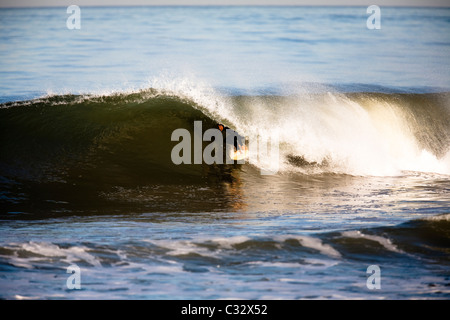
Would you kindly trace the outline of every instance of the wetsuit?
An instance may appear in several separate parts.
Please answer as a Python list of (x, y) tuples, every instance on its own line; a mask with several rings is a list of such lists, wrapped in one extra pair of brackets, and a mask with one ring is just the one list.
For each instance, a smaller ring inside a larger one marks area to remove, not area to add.
[[(235, 150), (236, 151), (240, 149), (244, 144), (245, 142), (244, 137), (240, 136), (237, 132), (229, 128), (224, 126), (222, 133), (223, 135), (223, 139), (224, 147), (227, 143), (234, 146)], [(229, 134), (230, 136), (227, 142), (227, 137)], [(232, 143), (229, 143), (231, 139), (232, 138), (233, 138)], [(225, 134), (223, 134), (224, 133), (225, 131)]]

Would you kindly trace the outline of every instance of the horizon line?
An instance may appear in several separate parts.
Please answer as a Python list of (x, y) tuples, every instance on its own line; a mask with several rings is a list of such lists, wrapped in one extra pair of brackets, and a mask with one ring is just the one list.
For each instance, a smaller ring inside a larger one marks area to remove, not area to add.
[[(108, 4), (85, 4), (77, 6), (82, 7), (101, 8), (110, 7), (367, 7), (367, 5), (359, 4)], [(47, 8), (66, 8), (69, 6), (63, 5), (55, 5), (47, 4), (26, 6), (28, 5), (10, 5), (2, 6), (0, 3), (0, 9), (23, 9), (30, 8), (28, 9)], [(416, 5), (386, 4), (384, 5), (378, 5), (379, 7), (402, 8), (450, 8), (450, 4), (446, 6), (444, 5)]]

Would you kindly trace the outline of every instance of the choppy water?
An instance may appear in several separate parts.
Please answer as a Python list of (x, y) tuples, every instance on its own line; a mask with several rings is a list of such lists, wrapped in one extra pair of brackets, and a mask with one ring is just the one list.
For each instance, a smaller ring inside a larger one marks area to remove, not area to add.
[[(81, 30), (67, 30), (65, 9), (0, 9), (0, 243), (0, 299), (106, 299), (110, 298), (161, 299), (296, 299), (300, 298), (447, 299), (450, 294), (450, 209), (450, 112), (449, 105), (450, 66), (449, 9), (403, 8), (382, 8), (382, 30), (367, 30), (365, 8), (177, 7), (81, 8)], [(172, 131), (182, 127), (193, 133), (194, 121), (201, 121), (204, 131), (221, 121), (248, 138), (278, 135), (280, 144), (276, 175), (261, 175), (265, 162), (225, 165), (176, 165), (171, 161)], [(81, 290), (67, 288), (67, 268), (75, 263), (80, 269)], [(381, 289), (369, 290), (367, 268), (374, 264), (381, 268)]]

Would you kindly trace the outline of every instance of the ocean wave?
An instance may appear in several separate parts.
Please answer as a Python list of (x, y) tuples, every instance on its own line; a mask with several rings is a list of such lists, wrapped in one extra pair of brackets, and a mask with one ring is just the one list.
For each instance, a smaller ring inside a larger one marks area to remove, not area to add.
[(163, 162), (167, 160), (167, 154), (160, 153), (174, 146), (169, 135), (177, 128), (185, 128), (192, 131), (194, 120), (201, 121), (205, 132), (219, 122), (223, 122), (250, 139), (258, 135), (280, 135), (281, 169), (289, 169), (293, 166), (313, 168), (351, 174), (373, 174), (394, 173), (402, 170), (450, 173), (446, 165), (449, 156), (450, 136), (447, 129), (450, 113), (448, 106), (449, 94), (399, 94), (363, 93), (341, 94), (337, 93), (307, 94), (296, 96), (243, 96), (223, 98), (210, 92), (195, 94), (174, 87), (175, 91), (151, 89), (104, 95), (52, 95), (29, 101), (5, 103), (1, 107), (2, 118), (3, 162), (22, 159), (13, 157), (34, 152), (37, 159), (42, 158), (46, 160), (62, 154), (68, 157), (78, 157), (77, 152), (106, 150), (111, 156), (111, 160), (117, 160), (118, 149), (132, 145), (126, 156), (137, 160), (136, 153), (142, 158), (161, 158)]
[[(80, 194), (83, 199), (99, 198), (103, 201), (139, 199), (140, 194), (121, 194), (120, 190), (144, 190), (150, 185), (161, 186), (173, 184), (198, 185), (212, 184), (236, 180), (243, 166), (255, 167), (254, 174), (260, 174), (267, 164), (263, 156), (239, 165), (173, 164), (171, 152), (178, 142), (170, 140), (174, 130), (182, 128), (195, 135), (194, 122), (199, 121), (204, 132), (222, 122), (252, 142), (262, 136), (269, 137), (278, 136), (279, 154), (275, 159), (278, 174), (289, 173), (312, 175), (325, 173), (370, 176), (404, 175), (410, 172), (427, 172), (448, 176), (450, 172), (450, 133), (447, 126), (450, 122), (449, 93), (411, 94), (379, 93), (304, 93), (285, 96), (222, 96), (211, 89), (204, 89), (184, 83), (170, 86), (154, 83), (156, 88), (104, 94), (82, 95), (49, 95), (35, 100), (5, 103), (0, 106), (0, 177), (5, 187), (2, 191), (2, 199), (11, 202), (22, 202), (23, 192), (17, 192), (17, 185), (26, 186), (44, 194), (55, 193)], [(202, 141), (202, 150), (211, 142)]]
[(81, 261), (95, 267), (101, 266), (100, 260), (89, 252), (89, 248), (82, 246), (72, 246), (65, 248), (55, 244), (47, 242), (38, 242), (31, 241), (23, 243), (11, 243), (1, 249), (13, 253), (9, 257), (9, 263), (17, 267), (31, 269), (40, 264), (56, 259), (68, 264), (78, 263)]

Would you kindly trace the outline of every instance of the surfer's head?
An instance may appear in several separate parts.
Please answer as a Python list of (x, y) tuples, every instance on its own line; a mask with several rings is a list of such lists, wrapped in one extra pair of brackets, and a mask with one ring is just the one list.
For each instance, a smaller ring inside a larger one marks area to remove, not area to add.
[(222, 124), (218, 124), (218, 127), (221, 132), (224, 130), (224, 125)]

